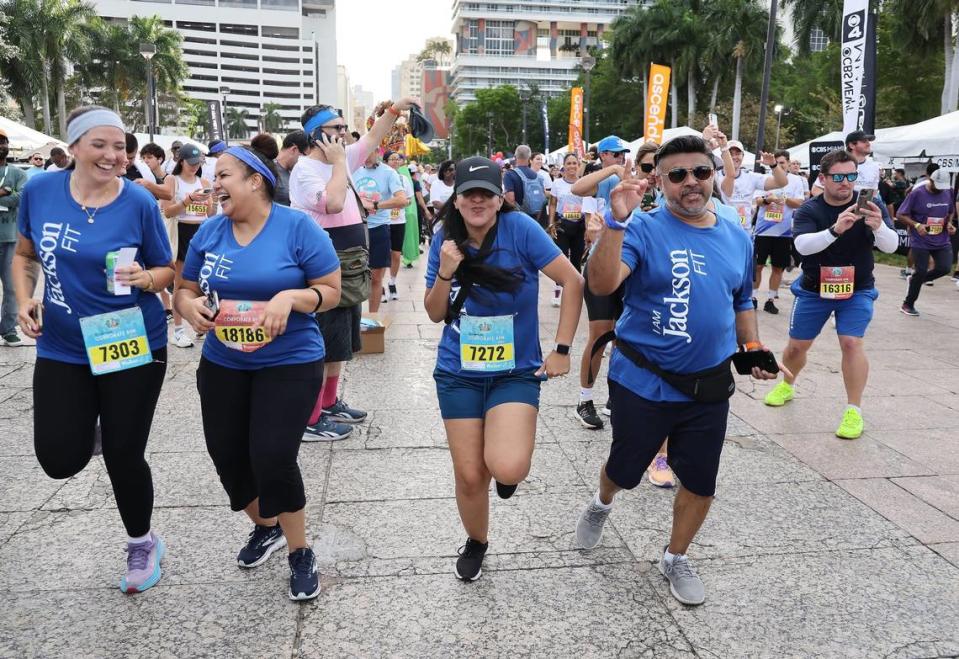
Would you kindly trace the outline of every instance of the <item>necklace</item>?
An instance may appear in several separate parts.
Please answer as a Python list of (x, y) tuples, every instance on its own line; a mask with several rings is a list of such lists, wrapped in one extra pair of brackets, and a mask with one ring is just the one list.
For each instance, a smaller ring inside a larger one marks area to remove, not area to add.
[[(82, 210), (87, 217), (89, 225), (94, 223), (96, 214), (101, 207), (94, 208), (92, 214), (85, 203), (79, 202)], [(80, 195), (78, 187), (74, 183), (74, 179), (72, 174), (70, 179), (71, 189), (74, 189), (76, 194), (77, 199), (79, 199)]]

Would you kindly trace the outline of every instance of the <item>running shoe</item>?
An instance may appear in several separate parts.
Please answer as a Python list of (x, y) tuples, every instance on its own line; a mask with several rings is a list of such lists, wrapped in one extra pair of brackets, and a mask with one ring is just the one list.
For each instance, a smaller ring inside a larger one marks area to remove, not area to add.
[(468, 537), (465, 545), (459, 548), (458, 552), (459, 556), (456, 562), (455, 571), (456, 577), (464, 581), (469, 582), (477, 580), (482, 574), (482, 564), (486, 553), (488, 549), (488, 543), (480, 543)]
[(121, 578), (119, 586), (121, 591), (128, 594), (142, 592), (157, 584), (161, 577), (161, 560), (165, 552), (165, 544), (159, 536), (151, 532), (151, 539), (143, 542), (127, 544), (127, 574)]
[(388, 284), (389, 298), (391, 300), (399, 300), (397, 288), (395, 284)]
[(675, 477), (668, 463), (666, 454), (657, 454), (653, 462), (649, 467), (647, 471), (647, 477), (650, 483), (657, 487), (664, 488), (672, 488), (675, 484)]
[(193, 347), (194, 343), (193, 339), (188, 335), (185, 328), (181, 326), (175, 326), (173, 333), (173, 344), (180, 348), (186, 348)]
[(773, 299), (768, 299), (765, 303), (763, 308), (765, 312), (775, 315), (779, 313), (778, 309), (775, 305)]
[(692, 606), (699, 605), (705, 601), (704, 584), (690, 564), (687, 557), (683, 555), (674, 556), (673, 561), (667, 561), (665, 555), (667, 547), (658, 565), (660, 573), (669, 581), (671, 594), (681, 603)]
[(909, 276), (912, 274), (912, 270), (908, 268), (904, 269), (901, 269), (899, 273), (900, 278), (904, 280), (908, 280)]
[(845, 439), (856, 439), (860, 437), (864, 428), (863, 418), (859, 412), (851, 407), (847, 407), (845, 411), (840, 425), (835, 433), (837, 437)]
[(342, 399), (337, 398), (333, 406), (322, 410), (322, 414), (339, 423), (362, 423), (368, 416), (367, 412), (349, 407)]
[(777, 407), (785, 405), (786, 402), (791, 401), (794, 397), (794, 387), (783, 380), (778, 383), (772, 390), (768, 392), (764, 399), (764, 403), (769, 406)]
[(353, 431), (352, 426), (342, 423), (338, 423), (328, 416), (323, 414), (315, 425), (307, 425), (301, 440), (306, 442), (323, 441), (337, 441), (345, 439), (351, 435)]
[(14, 330), (7, 334), (2, 336), (2, 341), (5, 346), (12, 347), (18, 347), (24, 344), (23, 340), (21, 338), (18, 333)]
[(592, 549), (598, 545), (602, 537), (604, 525), (612, 509), (612, 506), (604, 507), (598, 505), (593, 497), (579, 519), (576, 528), (576, 541), (578, 546), (585, 549)]
[(237, 558), (238, 566), (242, 568), (251, 568), (259, 566), (267, 560), (273, 552), (287, 545), (286, 539), (279, 524), (272, 526), (263, 526), (257, 524), (249, 535), (247, 543), (239, 552)]
[(606, 416), (611, 416), (611, 401), (612, 400), (608, 399), (601, 411), (602, 414)]
[(173, 312), (171, 309), (166, 309), (165, 312), (166, 320), (167, 324), (171, 324), (172, 323), (174, 319)]
[(385, 288), (381, 288), (381, 303), (386, 303), (390, 300), (388, 296)]
[(752, 301), (754, 309), (758, 309), (758, 299), (756, 298), (752, 298)]
[(292, 601), (304, 601), (316, 598), (320, 592), (319, 574), (316, 566), (315, 555), (309, 547), (299, 549), (289, 554), (288, 558), (290, 569), (290, 581), (289, 596)]
[(509, 499), (515, 492), (518, 486), (518, 484), (509, 485), (498, 482), (500, 481), (495, 481), (497, 494), (502, 499)]
[(592, 400), (581, 401), (577, 406), (576, 411), (577, 415), (583, 426), (589, 429), (602, 429), (605, 423), (597, 413), (594, 404)]
[(900, 308), (901, 313), (913, 317), (917, 317), (920, 315), (913, 305), (904, 302)]
[(561, 289), (554, 289), (553, 298), (552, 296), (551, 305), (554, 307), (561, 307)]

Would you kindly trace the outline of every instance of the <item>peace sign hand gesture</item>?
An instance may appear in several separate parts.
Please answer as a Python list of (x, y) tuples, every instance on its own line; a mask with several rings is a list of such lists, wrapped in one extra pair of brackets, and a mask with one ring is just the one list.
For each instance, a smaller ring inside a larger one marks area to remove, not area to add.
[(624, 164), (624, 170), (622, 180), (612, 191), (610, 195), (610, 204), (613, 217), (618, 221), (623, 221), (630, 216), (635, 209), (640, 206), (643, 197), (648, 187), (647, 180), (637, 178), (633, 173), (631, 160), (627, 159)]

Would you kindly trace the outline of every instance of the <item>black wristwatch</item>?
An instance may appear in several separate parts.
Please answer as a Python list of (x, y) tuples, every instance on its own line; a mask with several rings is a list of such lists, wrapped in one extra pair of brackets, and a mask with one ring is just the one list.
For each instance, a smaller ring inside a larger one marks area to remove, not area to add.
[(841, 234), (840, 234), (835, 231), (834, 224), (827, 229), (830, 234), (836, 238), (839, 238)]
[(568, 355), (570, 351), (570, 346), (563, 344), (556, 344), (555, 351), (557, 354), (564, 355)]

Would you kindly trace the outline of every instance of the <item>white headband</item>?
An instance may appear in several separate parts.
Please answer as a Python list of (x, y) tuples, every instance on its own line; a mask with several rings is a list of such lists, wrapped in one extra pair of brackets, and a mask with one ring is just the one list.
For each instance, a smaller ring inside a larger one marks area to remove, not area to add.
[(121, 119), (116, 113), (108, 109), (96, 109), (82, 114), (73, 119), (67, 126), (67, 130), (68, 144), (72, 145), (78, 141), (85, 133), (94, 128), (104, 126), (115, 127), (125, 133), (125, 128)]

